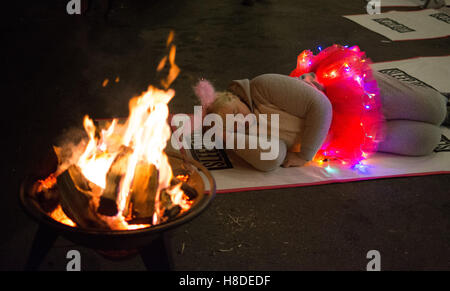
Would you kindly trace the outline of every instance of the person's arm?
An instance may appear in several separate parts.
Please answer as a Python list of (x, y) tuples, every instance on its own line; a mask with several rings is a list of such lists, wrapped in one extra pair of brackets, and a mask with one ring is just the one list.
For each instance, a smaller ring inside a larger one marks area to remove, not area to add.
[[(287, 148), (286, 143), (282, 140), (278, 139), (274, 140), (271, 144), (272, 148), (266, 149), (262, 149), (257, 143), (257, 148), (250, 150), (249, 143), (250, 136), (246, 134), (240, 133), (234, 133), (235, 140), (240, 139), (245, 139), (245, 145), (243, 149), (238, 149), (236, 142), (233, 151), (240, 157), (255, 168), (260, 171), (266, 172), (271, 171), (281, 166), (285, 160), (287, 152)], [(262, 153), (266, 153), (272, 151), (275, 157), (272, 159), (262, 159)], [(229, 135), (227, 138), (231, 138)]]
[[(304, 125), (301, 135), (301, 148), (298, 157), (307, 161), (311, 160), (322, 145), (328, 133), (332, 118), (332, 107), (328, 98), (320, 91), (306, 83), (300, 80), (287, 76), (275, 74), (265, 74), (255, 78), (249, 83), (253, 97), (256, 94), (270, 103), (273, 104), (282, 110), (303, 119)], [(281, 123), (280, 127), (284, 126)]]

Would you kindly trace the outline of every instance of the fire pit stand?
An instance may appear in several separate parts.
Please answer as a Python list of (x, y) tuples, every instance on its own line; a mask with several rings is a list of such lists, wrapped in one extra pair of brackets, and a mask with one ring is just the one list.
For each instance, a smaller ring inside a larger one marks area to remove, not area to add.
[[(169, 271), (173, 269), (173, 263), (170, 244), (170, 234), (163, 232), (155, 237), (154, 240), (147, 245), (137, 250), (120, 251), (116, 258), (121, 258), (125, 259), (132, 255), (139, 253), (140, 256), (147, 270), (152, 271)], [(39, 226), (34, 238), (25, 266), (25, 270), (29, 271), (33, 271), (37, 270), (54, 244), (54, 243), (59, 236), (59, 234), (49, 227), (39, 223)], [(114, 259), (110, 256), (106, 255), (101, 251), (99, 251), (102, 255), (108, 259)], [(128, 252), (128, 255), (123, 255), (123, 252)]]
[(185, 213), (173, 220), (146, 228), (131, 230), (107, 230), (87, 229), (65, 225), (55, 220), (42, 210), (38, 202), (30, 197), (31, 185), (38, 179), (43, 178), (30, 175), (22, 182), (20, 192), (20, 201), (26, 213), (38, 222), (39, 226), (33, 241), (25, 267), (26, 270), (37, 270), (58, 237), (61, 236), (79, 245), (95, 250), (106, 258), (115, 260), (125, 259), (131, 255), (139, 254), (147, 270), (171, 270), (173, 266), (170, 243), (169, 239), (170, 235), (169, 231), (189, 221), (201, 213), (209, 204), (215, 195), (216, 188), (214, 179), (206, 168), (198, 162), (180, 155), (170, 153), (169, 157), (178, 159), (194, 167), (197, 172), (203, 174), (203, 181), (209, 181), (209, 191), (201, 191), (194, 205)]

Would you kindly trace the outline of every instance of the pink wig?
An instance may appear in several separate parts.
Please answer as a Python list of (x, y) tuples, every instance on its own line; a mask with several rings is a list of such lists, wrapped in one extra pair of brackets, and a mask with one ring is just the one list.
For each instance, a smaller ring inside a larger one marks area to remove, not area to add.
[(205, 115), (209, 106), (211, 106), (214, 101), (216, 97), (215, 94), (215, 90), (211, 83), (209, 81), (202, 79), (194, 86), (194, 91), (201, 103), (203, 110), (203, 115)]

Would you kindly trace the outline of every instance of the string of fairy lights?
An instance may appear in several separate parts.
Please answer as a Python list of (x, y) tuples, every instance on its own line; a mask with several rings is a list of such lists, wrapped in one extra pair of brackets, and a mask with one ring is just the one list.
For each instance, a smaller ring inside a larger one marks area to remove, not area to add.
[[(330, 146), (330, 142), (325, 142), (314, 159), (317, 162), (321, 165), (325, 162), (333, 160), (339, 162), (343, 165), (348, 165), (353, 169), (357, 169), (364, 172), (366, 168), (364, 162), (376, 149), (377, 145), (381, 139), (381, 128), (383, 120), (381, 109), (381, 104), (377, 85), (371, 74), (370, 60), (365, 57), (365, 53), (360, 51), (358, 46), (350, 47), (346, 46), (334, 45), (323, 50), (319, 45), (318, 49), (319, 53), (315, 56), (312, 51), (306, 50), (299, 54), (297, 60), (297, 66), (289, 76), (298, 77), (304, 74), (314, 72), (319, 82), (324, 85), (326, 94), (333, 105), (333, 110), (336, 109), (333, 101), (341, 96), (352, 96), (360, 99), (350, 100), (348, 107), (353, 105), (349, 104), (354, 101), (359, 105), (346, 115), (352, 114), (353, 122), (358, 122), (362, 132), (363, 138), (358, 147), (352, 143), (351, 137), (352, 132), (343, 128), (334, 129), (342, 132), (348, 136), (348, 144), (341, 144), (341, 147), (354, 147), (345, 154), (340, 153), (342, 148)], [(339, 90), (335, 90), (329, 94), (328, 89), (333, 86), (334, 82), (346, 82), (340, 85)], [(332, 145), (333, 135), (330, 135)], [(332, 128), (335, 121), (333, 116)], [(348, 127), (352, 128), (355, 124)]]

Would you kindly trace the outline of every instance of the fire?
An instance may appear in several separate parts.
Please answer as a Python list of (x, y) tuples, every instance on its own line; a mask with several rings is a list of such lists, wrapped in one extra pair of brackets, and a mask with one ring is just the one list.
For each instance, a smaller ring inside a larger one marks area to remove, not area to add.
[(42, 180), (38, 180), (38, 187), (37, 191), (40, 192), (44, 190), (45, 189), (49, 189), (53, 187), (56, 183), (57, 179), (55, 174), (53, 173), (46, 178)]
[(175, 204), (179, 205), (181, 208), (182, 209), (186, 210), (190, 208), (192, 203), (189, 200), (186, 196), (184, 192), (181, 188), (181, 183), (172, 188), (167, 191), (170, 194), (172, 202)]
[(64, 212), (61, 206), (62, 205), (58, 205), (56, 209), (51, 212), (50, 216), (55, 220), (72, 227), (75, 227), (76, 225)]
[(166, 79), (162, 79), (161, 82), (162, 86), (166, 89), (168, 89), (171, 84), (176, 78), (181, 70), (179, 68), (175, 63), (176, 47), (172, 43), (174, 37), (174, 33), (172, 30), (169, 35), (166, 44), (166, 46), (170, 49), (168, 58), (165, 56), (160, 62), (157, 68), (157, 71), (160, 72), (164, 67), (168, 59), (170, 64), (170, 67), (168, 75)]
[(183, 182), (187, 182), (188, 178), (189, 180), (189, 175), (180, 174), (176, 176), (177, 179)]
[[(174, 90), (168, 88), (178, 75), (179, 69), (175, 63), (175, 46), (171, 43), (173, 39), (173, 31), (166, 42), (169, 49), (169, 55), (163, 58), (157, 69), (161, 71), (168, 59), (170, 66), (168, 77), (162, 80), (163, 90), (151, 86), (139, 96), (131, 99), (129, 103), (130, 114), (125, 124), (121, 125), (115, 119), (107, 128), (102, 130), (98, 136), (93, 120), (86, 116), (83, 123), (88, 139), (85, 149), (76, 163), (84, 177), (97, 186), (104, 190), (107, 186), (107, 175), (116, 158), (125, 147), (130, 153), (123, 165), (124, 172), (120, 180), (117, 199), (118, 213), (114, 216), (101, 218), (115, 229), (136, 229), (151, 226), (148, 224), (139, 224), (129, 225), (125, 219), (129, 197), (132, 191), (137, 166), (142, 164), (153, 165), (158, 171), (158, 183), (155, 200), (155, 211), (153, 215), (153, 224), (159, 223), (162, 215), (162, 210), (159, 202), (161, 191), (165, 190), (170, 196), (173, 203), (179, 205), (181, 209), (186, 210), (191, 206), (181, 187), (181, 183), (174, 186), (170, 185), (173, 175), (167, 156), (164, 151), (172, 133), (167, 121), (169, 114), (168, 104), (175, 94)], [(57, 220), (68, 225), (75, 224), (64, 213), (60, 206), (50, 215)]]
[(107, 142), (114, 131), (117, 120), (114, 120), (107, 130), (102, 131), (100, 140), (97, 139), (95, 135), (96, 129), (92, 120), (87, 116), (84, 117), (84, 127), (87, 134), (88, 134), (89, 140), (83, 153), (80, 157), (77, 164), (80, 168), (84, 176), (89, 180), (103, 189), (106, 187), (106, 175), (116, 155), (115, 153), (110, 153), (108, 150), (108, 146)]

